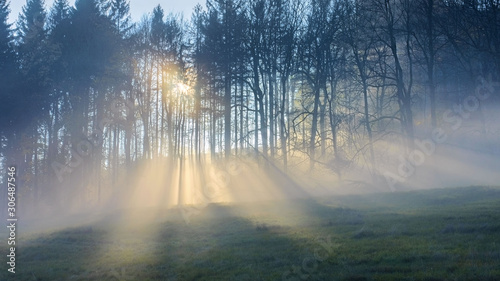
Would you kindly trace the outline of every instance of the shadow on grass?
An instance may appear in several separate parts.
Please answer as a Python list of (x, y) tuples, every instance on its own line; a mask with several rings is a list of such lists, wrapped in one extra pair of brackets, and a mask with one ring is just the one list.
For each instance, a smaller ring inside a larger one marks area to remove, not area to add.
[[(247, 216), (238, 210), (238, 206), (209, 205), (187, 225), (180, 214), (142, 226), (148, 230), (136, 228), (111, 229), (105, 222), (19, 239), (17, 274), (10, 277), (5, 270), (0, 273), (0, 280), (120, 280), (295, 280), (363, 280), (490, 280), (499, 280), (500, 242), (498, 236), (500, 216), (497, 209), (500, 196), (494, 197), (496, 191), (468, 188), (421, 192), (423, 195), (415, 197), (416, 203), (408, 207), (409, 194), (388, 194), (386, 198), (381, 195), (373, 201), (373, 195), (362, 197), (357, 201), (350, 197), (323, 198), (319, 200), (302, 199), (284, 203), (291, 207), (281, 213), (283, 220), (269, 219), (265, 216)], [(256, 206), (262, 214), (282, 211), (278, 202)], [(460, 204), (433, 204), (436, 195), (454, 197)], [(463, 199), (474, 194), (470, 201)], [(386, 207), (384, 202), (393, 204)]]
[(6, 274), (7, 270), (0, 272), (0, 280), (52, 281), (55, 280), (84, 280), (76, 278), (85, 272), (88, 277), (93, 270), (99, 266), (94, 261), (99, 248), (105, 243), (103, 237), (104, 233), (89, 226), (72, 228), (61, 231), (48, 234), (37, 235), (37, 237), (26, 237), (20, 236), (17, 242), (16, 274)]

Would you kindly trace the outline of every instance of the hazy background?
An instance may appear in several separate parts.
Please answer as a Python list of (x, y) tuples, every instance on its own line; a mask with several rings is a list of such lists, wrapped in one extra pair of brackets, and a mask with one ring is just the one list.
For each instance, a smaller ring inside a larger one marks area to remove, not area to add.
[(394, 192), (432, 188), (473, 185), (498, 185), (500, 161), (500, 30), (496, 29), (498, 3), (487, 1), (476, 7), (457, 1), (412, 1), (403, 6), (401, 1), (334, 1), (209, 1), (188, 21), (170, 13), (181, 12), (190, 17), (195, 1), (130, 1), (130, 10), (114, 7), (108, 9), (93, 0), (79, 2), (71, 14), (66, 7), (60, 7), (60, 13), (50, 13), (53, 1), (28, 0), (29, 8), (19, 21), (15, 21), (25, 1), (11, 2), (8, 27), (2, 10), (0, 82), (2, 103), (0, 135), (1, 168), (17, 164), (20, 202), (23, 214), (35, 217), (83, 212), (149, 208), (180, 208), (211, 203), (276, 200), (353, 193)]

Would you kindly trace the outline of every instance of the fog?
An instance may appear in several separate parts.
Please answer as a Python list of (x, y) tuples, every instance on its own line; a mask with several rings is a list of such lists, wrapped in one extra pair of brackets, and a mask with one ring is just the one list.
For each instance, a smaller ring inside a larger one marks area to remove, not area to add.
[[(318, 272), (317, 280), (398, 280), (415, 271), (415, 279), (462, 280), (448, 274), (478, 279), (476, 267), (481, 267), (483, 280), (498, 280), (497, 224), (500, 177), (500, 34), (498, 24), (499, 1), (379, 1), (304, 1), (300, 0), (254, 1), (217, 0), (195, 7), (190, 17), (172, 13), (165, 1), (138, 20), (136, 7), (125, 0), (52, 1), (49, 10), (42, 0), (27, 0), (15, 25), (9, 23), (20, 6), (0, 1), (0, 213), (9, 225), (0, 231), (19, 251), (3, 242), (11, 272), (17, 259), (21, 280), (183, 280), (275, 280), (290, 273), (303, 280)], [(328, 255), (318, 255), (316, 237), (326, 237), (321, 244)], [(133, 269), (135, 278), (115, 269)]]
[[(405, 155), (405, 148), (398, 144), (382, 141), (376, 144), (377, 166), (375, 170), (371, 170), (368, 163), (359, 160), (351, 162), (342, 169), (341, 178), (335, 168), (327, 163), (317, 162), (312, 170), (306, 155), (291, 158), (286, 172), (278, 162), (256, 160), (253, 154), (213, 162), (207, 161), (199, 162), (192, 159), (174, 160), (167, 158), (137, 163), (133, 168), (123, 172), (115, 184), (102, 193), (100, 203), (86, 204), (77, 197), (73, 201), (66, 199), (56, 205), (40, 205), (25, 207), (21, 197), (20, 202), (23, 220), (19, 223), (24, 231), (44, 231), (105, 221), (118, 227), (130, 227), (169, 220), (182, 221), (187, 224), (195, 217), (204, 215), (247, 216), (266, 213), (269, 217), (278, 216), (280, 220), (294, 221), (284, 215), (290, 210), (301, 212), (294, 205), (297, 199), (308, 199), (335, 198), (343, 195), (404, 192), (424, 189), (472, 186), (497, 186), (500, 182), (500, 149), (498, 136), (490, 132), (491, 137), (485, 137), (480, 133), (484, 128), (474, 120), (451, 132), (444, 142), (438, 143), (430, 137), (417, 138), (413, 152)], [(209, 207), (214, 205), (231, 206), (232, 214), (213, 212)], [(61, 196), (77, 193), (70, 184), (55, 192)], [(498, 134), (498, 126), (491, 117), (487, 130)], [(496, 116), (493, 109), (490, 116)]]

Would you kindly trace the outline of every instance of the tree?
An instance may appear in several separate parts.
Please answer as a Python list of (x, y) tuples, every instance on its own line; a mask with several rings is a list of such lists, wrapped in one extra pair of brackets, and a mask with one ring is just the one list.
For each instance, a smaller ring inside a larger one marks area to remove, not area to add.
[(12, 150), (16, 142), (14, 138), (16, 133), (13, 130), (20, 127), (16, 124), (19, 120), (20, 109), (22, 106), (22, 100), (17, 97), (13, 81), (16, 81), (17, 66), (16, 61), (16, 55), (14, 49), (14, 39), (12, 35), (11, 25), (8, 23), (9, 7), (7, 1), (0, 1), (0, 74), (0, 97), (2, 101), (0, 104), (0, 117), (2, 125), (0, 128), (0, 135), (1, 141), (0, 151), (6, 163), (14, 163), (14, 154), (7, 152)]
[[(160, 5), (159, 5), (154, 8), (151, 23), (151, 41), (153, 50), (155, 57), (156, 87), (156, 93), (155, 112), (157, 116), (155, 119), (155, 135), (153, 143), (153, 156), (158, 156), (160, 144), (159, 143), (161, 136), (159, 133), (159, 125), (161, 120), (158, 117), (159, 112), (163, 112), (163, 109), (159, 109), (160, 103), (160, 92), (161, 88), (160, 83), (160, 78), (163, 74), (163, 64), (166, 32), (166, 28), (164, 20), (164, 12)], [(172, 111), (170, 108), (167, 112), (167, 122), (169, 137), (168, 136), (169, 148), (169, 155), (173, 155), (173, 148), (172, 135), (173, 131), (172, 126)]]
[(438, 28), (438, 23), (439, 15), (437, 10), (440, 8), (437, 1), (433, 0), (419, 0), (415, 6), (415, 15), (413, 24), (416, 30), (414, 33), (416, 45), (423, 55), (424, 64), (426, 69), (426, 73), (430, 100), (431, 116), (431, 124), (433, 128), (437, 128), (436, 99), (436, 87), (435, 74), (438, 51), (442, 48), (444, 43), (440, 38), (442, 35)]
[(235, 64), (244, 42), (245, 18), (242, 8), (242, 3), (238, 1), (228, 0), (207, 1), (208, 11), (208, 19), (204, 29), (206, 39), (205, 46), (206, 50), (214, 56), (212, 62), (215, 67), (216, 73), (213, 73), (220, 77), (223, 90), (222, 98), (224, 123), (224, 151), (225, 157), (231, 156), (231, 123), (232, 85), (236, 76), (235, 69)]
[(367, 11), (365, 6), (359, 4), (358, 2), (344, 1), (342, 9), (343, 13), (341, 17), (342, 24), (341, 39), (346, 45), (349, 50), (349, 55), (355, 67), (356, 77), (361, 85), (363, 100), (363, 119), (368, 138), (369, 155), (372, 168), (375, 168), (375, 158), (373, 144), (373, 136), (369, 110), (370, 110), (369, 97), (370, 69), (373, 68), (370, 57), (374, 52), (374, 48), (376, 48), (376, 40), (371, 31), (373, 27), (371, 24), (373, 20), (369, 11)]
[[(64, 34), (58, 43), (61, 49), (61, 62), (66, 68), (62, 78), (65, 82), (63, 86), (64, 90), (67, 94), (67, 103), (68, 109), (65, 127), (69, 134), (72, 151), (76, 151), (82, 144), (87, 144), (82, 153), (71, 153), (67, 161), (74, 166), (72, 176), (76, 178), (78, 183), (77, 192), (83, 192), (86, 185), (92, 180), (99, 181), (99, 173), (96, 173), (96, 168), (100, 170), (103, 147), (102, 141), (92, 142), (89, 148), (88, 139), (96, 132), (101, 130), (100, 125), (104, 119), (104, 107), (108, 96), (114, 97), (108, 94), (114, 88), (121, 83), (122, 71), (119, 53), (122, 39), (111, 20), (101, 12), (98, 2), (94, 0), (80, 0), (75, 2), (75, 8), (71, 13), (69, 19), (61, 23), (60, 29)], [(83, 200), (84, 194), (80, 193), (80, 196), (74, 196)], [(101, 186), (96, 182), (96, 187)], [(108, 114), (115, 114), (113, 111)]]
[(14, 40), (12, 35), (11, 24), (8, 23), (9, 7), (8, 3), (5, 0), (0, 3), (0, 74), (0, 86), (1, 90), (0, 93), (3, 101), (0, 105), (1, 109), (2, 124), (6, 124), (6, 126), (2, 126), (0, 130), (0, 135), (4, 136), (10, 128), (13, 128), (12, 124), (13, 120), (10, 112), (13, 105), (12, 103), (13, 97), (13, 87), (14, 76), (17, 69), (16, 60), (16, 55), (14, 49)]
[(50, 11), (48, 23), (49, 27), (49, 31), (52, 31), (65, 20), (69, 18), (70, 13), (71, 9), (69, 5), (68, 0), (56, 0), (53, 4)]
[[(12, 139), (13, 135), (12, 129), (16, 128), (15, 123), (16, 117), (16, 113), (13, 109), (16, 103), (13, 91), (14, 91), (12, 82), (17, 68), (16, 64), (15, 53), (13, 47), (13, 41), (11, 27), (8, 21), (9, 7), (6, 1), (0, 1), (0, 75), (0, 99), (3, 101), (0, 104), (0, 123), (3, 124), (0, 128), (0, 154), (3, 158), (4, 163), (1, 163), (4, 168), (12, 163), (16, 163), (13, 160), (14, 156), (9, 150), (15, 146), (15, 140)], [(7, 205), (7, 197), (5, 191), (4, 194), (0, 196), (0, 201), (4, 207)], [(4, 216), (5, 208), (0, 213)], [(6, 182), (5, 179), (1, 182)]]
[[(412, 104), (413, 70), (412, 40), (413, 27), (411, 24), (412, 13), (411, 15), (412, 6), (410, 0), (380, 0), (373, 2), (372, 7), (375, 14), (376, 29), (380, 43), (388, 47), (390, 51), (393, 62), (393, 80), (395, 84), (396, 97), (398, 102), (400, 118), (403, 131), (405, 135), (407, 150), (411, 151), (414, 139), (414, 130)], [(406, 57), (406, 61), (402, 60)]]
[(260, 124), (260, 130), (262, 142), (262, 154), (267, 161), (268, 153), (268, 138), (267, 117), (264, 105), (265, 95), (261, 83), (261, 64), (264, 57), (263, 36), (263, 30), (265, 30), (266, 22), (266, 17), (265, 8), (266, 1), (256, 1), (251, 8), (249, 28), (249, 39), (248, 48), (249, 50), (251, 74), (248, 83), (254, 95), (255, 107), (255, 143), (254, 147), (257, 156), (259, 153), (259, 144), (258, 129)]
[(46, 14), (43, 0), (28, 0), (22, 10), (17, 24), (18, 28), (18, 54), (20, 74), (20, 78), (24, 82), (18, 85), (17, 94), (25, 100), (24, 105), (26, 125), (26, 129), (22, 134), (23, 141), (20, 142), (24, 152), (24, 160), (19, 163), (19, 172), (24, 175), (24, 184), (33, 190), (34, 199), (36, 204), (41, 193), (39, 182), (40, 178), (38, 174), (44, 174), (44, 170), (40, 173), (40, 164), (39, 159), (42, 151), (41, 146), (38, 141), (39, 128), (49, 116), (50, 98), (49, 96), (51, 84), (50, 74), (55, 54), (54, 50), (50, 47), (47, 39), (46, 18)]
[[(311, 2), (310, 13), (307, 22), (307, 30), (301, 43), (301, 50), (299, 71), (306, 79), (312, 89), (312, 111), (309, 112), (312, 116), (309, 139), (309, 147), (308, 151), (310, 160), (310, 167), (313, 168), (316, 161), (316, 146), (318, 127), (320, 122), (321, 138), (322, 143), (326, 138), (325, 131), (325, 98), (327, 94), (327, 76), (328, 72), (327, 55), (335, 32), (337, 28), (336, 23), (331, 22), (331, 18), (332, 2), (328, 0), (314, 0)], [(323, 102), (321, 99), (323, 91)]]
[(198, 4), (195, 8), (192, 17), (192, 24), (191, 37), (194, 42), (192, 48), (191, 55), (193, 62), (193, 70), (195, 77), (194, 114), (195, 121), (194, 134), (195, 139), (194, 143), (197, 160), (200, 162), (202, 153), (201, 148), (201, 122), (202, 114), (201, 110), (202, 102), (202, 89), (205, 85), (203, 74), (204, 70), (203, 71), (202, 55), (203, 35), (202, 30), (204, 21), (202, 7)]
[(300, 17), (298, 11), (301, 10), (300, 1), (284, 1), (282, 8), (277, 11), (279, 14), (283, 14), (283, 17), (279, 23), (279, 28), (277, 36), (278, 61), (277, 66), (277, 70), (280, 74), (281, 88), (281, 96), (279, 108), (280, 116), (280, 130), (281, 152), (283, 159), (283, 163), (285, 171), (287, 170), (288, 162), (288, 140), (289, 124), (288, 120), (290, 112), (289, 81), (292, 74), (297, 63), (294, 58), (297, 51), (298, 31), (300, 27)]
[(114, 24), (116, 28), (123, 37), (130, 32), (133, 27), (132, 20), (130, 14), (130, 6), (128, 0), (112, 0), (110, 6), (111, 4), (109, 17)]
[[(63, 126), (63, 122), (62, 117), (64, 113), (61, 108), (67, 108), (63, 104), (65, 100), (64, 97), (64, 86), (66, 83), (65, 75), (66, 71), (65, 64), (63, 60), (61, 52), (62, 44), (67, 33), (68, 22), (70, 15), (71, 9), (68, 4), (67, 0), (56, 0), (51, 8), (47, 22), (48, 24), (48, 45), (53, 51), (53, 63), (49, 74), (51, 82), (49, 108), (49, 115), (47, 120), (48, 134), (48, 140), (47, 163), (52, 166), (57, 160), (57, 155), (60, 149), (59, 133)], [(49, 176), (54, 180), (50, 185), (54, 187), (57, 176), (53, 174), (54, 171), (51, 167)]]

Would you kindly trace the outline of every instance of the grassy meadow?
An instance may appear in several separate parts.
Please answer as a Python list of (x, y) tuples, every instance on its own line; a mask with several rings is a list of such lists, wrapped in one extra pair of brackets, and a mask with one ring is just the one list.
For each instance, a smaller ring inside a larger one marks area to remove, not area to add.
[[(399, 280), (500, 280), (500, 187), (461, 187), (453, 188), (359, 195), (347, 195), (273, 202), (229, 204), (213, 204), (197, 209), (191, 209), (188, 220), (179, 209), (165, 211), (153, 220), (141, 220), (150, 213), (159, 210), (142, 210), (133, 214), (106, 214), (88, 223), (78, 224), (76, 217), (72, 226), (27, 233), (22, 228), (18, 231), (16, 273), (10, 274), (5, 263), (0, 274), (0, 280), (46, 281), (69, 280), (142, 280)], [(7, 254), (7, 243), (2, 243), (0, 251)], [(1, 230), (2, 237), (7, 237), (7, 230)]]

